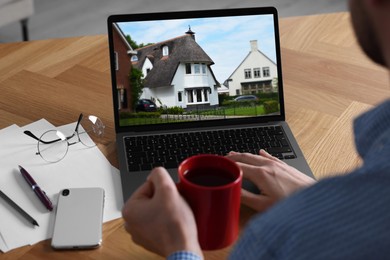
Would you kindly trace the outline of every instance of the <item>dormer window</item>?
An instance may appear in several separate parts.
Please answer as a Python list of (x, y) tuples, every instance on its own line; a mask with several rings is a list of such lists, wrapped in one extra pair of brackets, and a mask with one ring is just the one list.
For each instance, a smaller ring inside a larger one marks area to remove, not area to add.
[(138, 59), (137, 55), (132, 55), (131, 58), (132, 63), (133, 62), (138, 61)]
[(169, 50), (168, 46), (164, 45), (162, 48), (162, 52), (163, 56), (168, 56), (169, 54)]

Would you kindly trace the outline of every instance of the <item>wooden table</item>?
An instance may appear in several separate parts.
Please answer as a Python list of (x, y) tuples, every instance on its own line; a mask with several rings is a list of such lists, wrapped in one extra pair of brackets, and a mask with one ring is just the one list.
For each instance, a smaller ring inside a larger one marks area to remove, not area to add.
[[(390, 90), (387, 71), (368, 60), (357, 45), (347, 13), (329, 14), (281, 19), (280, 25), (286, 108), (287, 119), (316, 177), (320, 179), (335, 174), (341, 174), (359, 165), (359, 159), (354, 150), (351, 124), (354, 117), (390, 96)], [(99, 146), (113, 165), (117, 165), (114, 141), (114, 130), (107, 39), (105, 35), (47, 40), (6, 44), (0, 44), (0, 129), (13, 124), (24, 125), (44, 117), (57, 126), (75, 121), (80, 112), (94, 114), (102, 118), (107, 126), (106, 142)], [(160, 257), (135, 245), (123, 228), (123, 221), (119, 219), (104, 224), (103, 243), (99, 249), (86, 251), (56, 252), (51, 249), (49, 240), (14, 250), (6, 254), (0, 254), (1, 259), (11, 259), (26, 258), (30, 259), (63, 258), (75, 257), (85, 259), (160, 259)], [(206, 259), (225, 259), (231, 248), (205, 253)], [(243, 227), (254, 212), (243, 206), (241, 213), (241, 223)]]

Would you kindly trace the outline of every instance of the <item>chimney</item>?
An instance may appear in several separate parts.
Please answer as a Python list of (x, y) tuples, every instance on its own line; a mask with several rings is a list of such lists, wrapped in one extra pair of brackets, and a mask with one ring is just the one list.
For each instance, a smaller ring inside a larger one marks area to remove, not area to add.
[(250, 42), (251, 52), (255, 52), (258, 51), (258, 47), (257, 40), (251, 40)]
[(189, 35), (195, 40), (195, 31), (194, 33), (191, 29), (191, 26), (189, 26), (189, 28), (187, 32), (185, 33)]

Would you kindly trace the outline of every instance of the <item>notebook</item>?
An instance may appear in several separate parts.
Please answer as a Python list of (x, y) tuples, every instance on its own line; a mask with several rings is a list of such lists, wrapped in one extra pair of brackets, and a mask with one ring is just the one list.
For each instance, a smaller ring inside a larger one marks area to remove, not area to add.
[[(285, 111), (277, 10), (272, 7), (251, 8), (114, 15), (108, 18), (108, 32), (117, 150), (122, 183), (123, 197), (125, 201), (143, 183), (153, 167), (164, 166), (176, 182), (177, 178), (177, 165), (188, 156), (203, 153), (210, 153), (224, 155), (230, 151), (257, 153), (262, 148), (312, 177), (314, 177), (292, 133), (285, 120)], [(245, 189), (256, 190), (252, 183), (246, 180), (243, 184)]]

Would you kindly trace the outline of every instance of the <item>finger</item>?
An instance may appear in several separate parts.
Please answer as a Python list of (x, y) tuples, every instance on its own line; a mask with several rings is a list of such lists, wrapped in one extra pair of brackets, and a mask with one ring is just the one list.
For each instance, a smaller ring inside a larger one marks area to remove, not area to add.
[[(122, 215), (126, 220), (128, 216), (130, 216), (135, 204), (141, 200), (150, 199), (153, 195), (154, 191), (153, 190), (153, 185), (148, 181), (147, 181), (139, 187), (125, 203), (122, 209)], [(126, 230), (128, 230), (126, 226), (125, 224)]]
[(259, 212), (262, 212), (269, 208), (273, 203), (271, 199), (270, 198), (263, 195), (260, 195), (252, 193), (243, 189), (242, 188), (241, 198), (241, 202), (245, 205)]
[(137, 189), (136, 190), (131, 197), (132, 198), (140, 198), (145, 197), (150, 198), (152, 197), (154, 193), (154, 189), (156, 186), (155, 184), (161, 182), (160, 178), (161, 179), (165, 180), (166, 178), (165, 174), (169, 175), (164, 168), (160, 167), (153, 169), (147, 178), (146, 182), (143, 184)]
[(265, 172), (262, 167), (258, 166), (255, 166), (239, 162), (237, 162), (237, 163), (242, 170), (243, 172), (243, 177), (247, 179), (248, 179), (256, 184), (259, 184), (263, 181)]
[(268, 159), (279, 162), (284, 163), (285, 163), (285, 162), (281, 160), (276, 157), (273, 156), (263, 149), (262, 149), (259, 151), (259, 155)]
[(265, 164), (269, 159), (269, 158), (253, 154), (249, 153), (243, 153), (231, 152), (225, 157), (227, 157), (237, 162), (239, 162), (247, 164), (260, 166)]
[(155, 184), (159, 183), (168, 184), (173, 183), (173, 181), (166, 169), (162, 167), (157, 167), (153, 169), (147, 178), (148, 181), (150, 181)]
[(150, 198), (153, 196), (154, 192), (154, 188), (153, 184), (149, 181), (148, 180), (144, 183), (138, 188), (136, 190), (130, 198), (135, 199), (146, 198)]
[(173, 180), (165, 168), (161, 167), (158, 167), (153, 169), (147, 179), (147, 180), (151, 182), (155, 190), (155, 193), (160, 194), (164, 194), (168, 191), (177, 191), (176, 186)]

